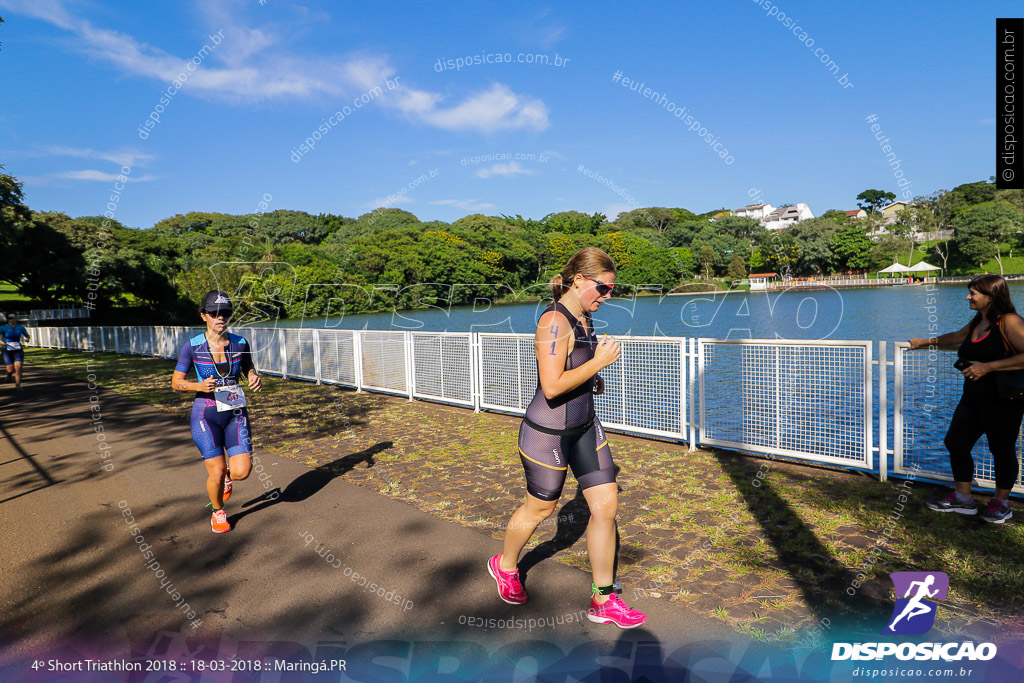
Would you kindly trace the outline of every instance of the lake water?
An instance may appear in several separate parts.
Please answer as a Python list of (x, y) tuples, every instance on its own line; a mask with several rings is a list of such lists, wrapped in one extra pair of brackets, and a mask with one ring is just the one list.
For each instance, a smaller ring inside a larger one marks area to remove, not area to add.
[[(710, 337), (720, 339), (762, 338), (767, 339), (805, 339), (903, 341), (915, 336), (928, 337), (929, 315), (937, 315), (940, 332), (957, 330), (973, 317), (965, 298), (968, 289), (962, 284), (937, 285), (930, 289), (924, 285), (853, 289), (689, 295), (685, 296), (611, 298), (594, 315), (596, 331), (614, 335)], [(421, 310), (281, 321), (279, 327), (388, 330), (533, 333), (545, 303), (490, 305), (484, 301), (475, 306), (444, 307), (440, 305)], [(1024, 307), (1024, 281), (1009, 283), (1013, 297)]]

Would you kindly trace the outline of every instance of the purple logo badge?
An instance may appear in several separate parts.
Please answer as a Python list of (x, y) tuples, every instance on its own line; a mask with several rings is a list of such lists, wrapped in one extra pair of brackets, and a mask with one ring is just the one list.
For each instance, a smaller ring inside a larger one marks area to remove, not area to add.
[(942, 572), (895, 572), (890, 574), (897, 597), (890, 622), (881, 634), (919, 635), (926, 633), (933, 625), (938, 604), (928, 599), (945, 600), (950, 582), (948, 576)]

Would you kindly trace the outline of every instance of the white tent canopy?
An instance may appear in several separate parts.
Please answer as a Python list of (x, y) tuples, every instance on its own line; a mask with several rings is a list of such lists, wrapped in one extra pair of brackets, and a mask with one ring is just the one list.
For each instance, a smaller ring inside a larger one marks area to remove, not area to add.
[(882, 273), (900, 273), (909, 272), (911, 269), (899, 263), (895, 263), (877, 272)]
[(933, 271), (941, 270), (941, 268), (927, 263), (923, 261), (920, 261), (907, 269), (908, 272), (912, 272)]

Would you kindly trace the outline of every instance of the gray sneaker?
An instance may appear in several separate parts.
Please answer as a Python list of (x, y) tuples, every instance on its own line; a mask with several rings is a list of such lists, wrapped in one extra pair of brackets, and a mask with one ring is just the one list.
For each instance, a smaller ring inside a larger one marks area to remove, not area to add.
[(992, 498), (985, 510), (981, 513), (980, 518), (987, 522), (1000, 524), (1012, 518), (1012, 512), (1009, 505), (1003, 505), (994, 498)]
[(946, 497), (927, 501), (926, 505), (929, 509), (940, 512), (954, 512), (967, 515), (978, 515), (979, 505), (973, 497), (967, 502), (963, 502), (959, 501), (955, 491), (951, 491)]

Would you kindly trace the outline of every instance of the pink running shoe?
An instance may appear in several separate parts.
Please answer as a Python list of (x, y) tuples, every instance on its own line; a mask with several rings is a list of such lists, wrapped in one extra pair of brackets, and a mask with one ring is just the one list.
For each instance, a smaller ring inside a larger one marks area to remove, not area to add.
[(630, 629), (638, 627), (646, 622), (647, 616), (643, 613), (627, 606), (614, 592), (604, 604), (598, 604), (595, 599), (596, 596), (592, 598), (590, 607), (588, 611), (588, 620), (597, 623), (612, 623), (621, 629)]
[(230, 498), (233, 486), (232, 481), (226, 473), (224, 480), (223, 489), (223, 494), (222, 501), (225, 502)]
[(518, 569), (511, 572), (503, 571), (500, 566), (501, 553), (488, 560), (488, 572), (496, 582), (499, 596), (504, 602), (515, 605), (520, 605), (527, 602), (527, 595), (520, 582)]

